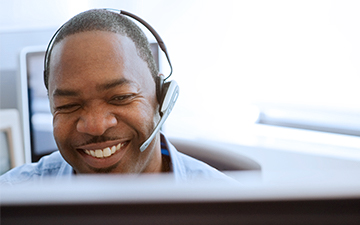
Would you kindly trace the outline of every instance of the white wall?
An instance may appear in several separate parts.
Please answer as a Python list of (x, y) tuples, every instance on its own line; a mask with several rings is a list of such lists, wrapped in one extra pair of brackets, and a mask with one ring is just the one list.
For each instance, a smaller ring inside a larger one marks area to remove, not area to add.
[[(296, 106), (333, 112), (337, 110), (350, 116), (354, 115), (353, 124), (360, 120), (360, 103), (357, 98), (360, 94), (360, 90), (357, 86), (360, 79), (360, 69), (359, 58), (360, 50), (358, 42), (360, 35), (360, 20), (358, 12), (360, 4), (356, 1), (220, 1), (194, 1), (164, 33), (174, 64), (174, 77), (183, 88), (176, 110), (169, 120), (169, 129), (176, 134), (209, 137), (221, 139), (245, 132), (257, 113), (253, 105), (260, 107), (269, 104), (275, 105)], [(176, 11), (170, 9), (171, 15)], [(328, 116), (322, 113), (321, 117)], [(192, 127), (184, 130), (183, 127)]]

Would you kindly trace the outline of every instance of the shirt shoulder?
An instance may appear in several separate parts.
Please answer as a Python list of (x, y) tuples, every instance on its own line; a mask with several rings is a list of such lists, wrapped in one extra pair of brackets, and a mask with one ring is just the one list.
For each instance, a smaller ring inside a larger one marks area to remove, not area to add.
[(214, 180), (218, 180), (229, 181), (233, 182), (234, 180), (226, 175), (220, 171), (205, 163), (201, 161), (189, 156), (177, 151), (177, 149), (163, 136), (165, 140), (169, 150), (173, 172), (176, 180), (181, 181), (186, 181), (199, 179)]
[(1, 176), (0, 177), (0, 184), (7, 184), (11, 185), (23, 183), (30, 181), (35, 181), (43, 179), (45, 177), (53, 177), (67, 175), (72, 175), (72, 168), (62, 157), (59, 151), (55, 151), (49, 155), (42, 157), (38, 162), (29, 164), (25, 164), (21, 166), (12, 169)]
[(189, 180), (201, 179), (222, 180), (231, 180), (230, 177), (229, 177), (220, 171), (209, 165), (201, 161), (191, 157), (182, 153), (178, 152), (178, 156), (181, 162), (182, 166), (183, 173), (188, 181)]

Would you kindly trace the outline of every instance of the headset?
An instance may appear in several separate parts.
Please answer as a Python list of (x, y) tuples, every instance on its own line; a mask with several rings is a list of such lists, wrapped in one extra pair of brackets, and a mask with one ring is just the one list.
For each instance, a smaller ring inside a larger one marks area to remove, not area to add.
[[(169, 55), (165, 45), (159, 34), (155, 30), (152, 26), (145, 21), (139, 17), (131, 13), (122, 10), (110, 9), (103, 9), (105, 10), (117, 13), (120, 15), (124, 15), (129, 17), (137, 21), (147, 28), (152, 34), (155, 38), (160, 48), (164, 53), (166, 57), (170, 67), (170, 74), (165, 78), (162, 76), (158, 76), (155, 81), (156, 85), (156, 91), (157, 99), (160, 105), (159, 109), (159, 113), (161, 117), (150, 136), (143, 142), (139, 148), (141, 152), (145, 151), (145, 150), (149, 145), (164, 123), (168, 117), (174, 106), (178, 98), (179, 92), (179, 87), (176, 81), (166, 81), (172, 74), (173, 70)], [(44, 62), (44, 80), (45, 84), (47, 83), (46, 76), (47, 70), (47, 66), (49, 59), (49, 55), (52, 48), (55, 40), (58, 34), (65, 24), (63, 24), (54, 34), (50, 40), (45, 53)]]

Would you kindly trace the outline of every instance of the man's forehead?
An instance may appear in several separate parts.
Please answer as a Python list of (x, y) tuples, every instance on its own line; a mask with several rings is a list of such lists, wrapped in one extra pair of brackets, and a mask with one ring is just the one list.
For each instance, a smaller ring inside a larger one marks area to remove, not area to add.
[[(84, 60), (89, 59), (94, 60), (94, 62), (101, 61), (117, 61), (120, 67), (123, 63), (127, 63), (126, 67), (138, 66), (137, 63), (146, 64), (147, 69), (149, 69), (146, 61), (139, 54), (139, 52), (134, 42), (130, 38), (117, 33), (105, 31), (87, 31), (67, 36), (60, 42), (53, 46), (50, 63), (50, 73), (54, 64), (58, 64), (61, 59), (69, 59), (71, 60), (76, 57), (80, 57), (81, 61), (78, 62), (87, 62)], [(61, 61), (62, 65), (65, 61)], [(102, 66), (108, 66), (109, 64), (104, 65)], [(77, 67), (81, 66), (80, 63)]]
[[(69, 79), (73, 80), (82, 75), (82, 79), (93, 80), (98, 84), (97, 89), (105, 89), (120, 85), (137, 83), (142, 86), (149, 82), (148, 78), (153, 79), (147, 64), (138, 54), (134, 42), (129, 38), (116, 33), (104, 31), (92, 31), (88, 32), (84, 32), (68, 36), (63, 40), (54, 46), (54, 53), (50, 62), (50, 81), (57, 83), (65, 81), (64, 79)], [(66, 82), (68, 87), (73, 84)], [(76, 81), (81, 83), (81, 79)]]

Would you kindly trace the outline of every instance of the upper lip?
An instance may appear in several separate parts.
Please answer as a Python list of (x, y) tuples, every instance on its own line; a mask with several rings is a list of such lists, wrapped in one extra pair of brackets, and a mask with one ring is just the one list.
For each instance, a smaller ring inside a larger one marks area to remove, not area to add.
[(109, 141), (97, 143), (88, 144), (79, 146), (78, 145), (77, 149), (90, 150), (105, 149), (103, 148), (109, 147), (111, 148), (112, 146), (117, 145), (120, 143), (122, 143), (127, 142), (124, 140), (111, 140), (113, 141)]

